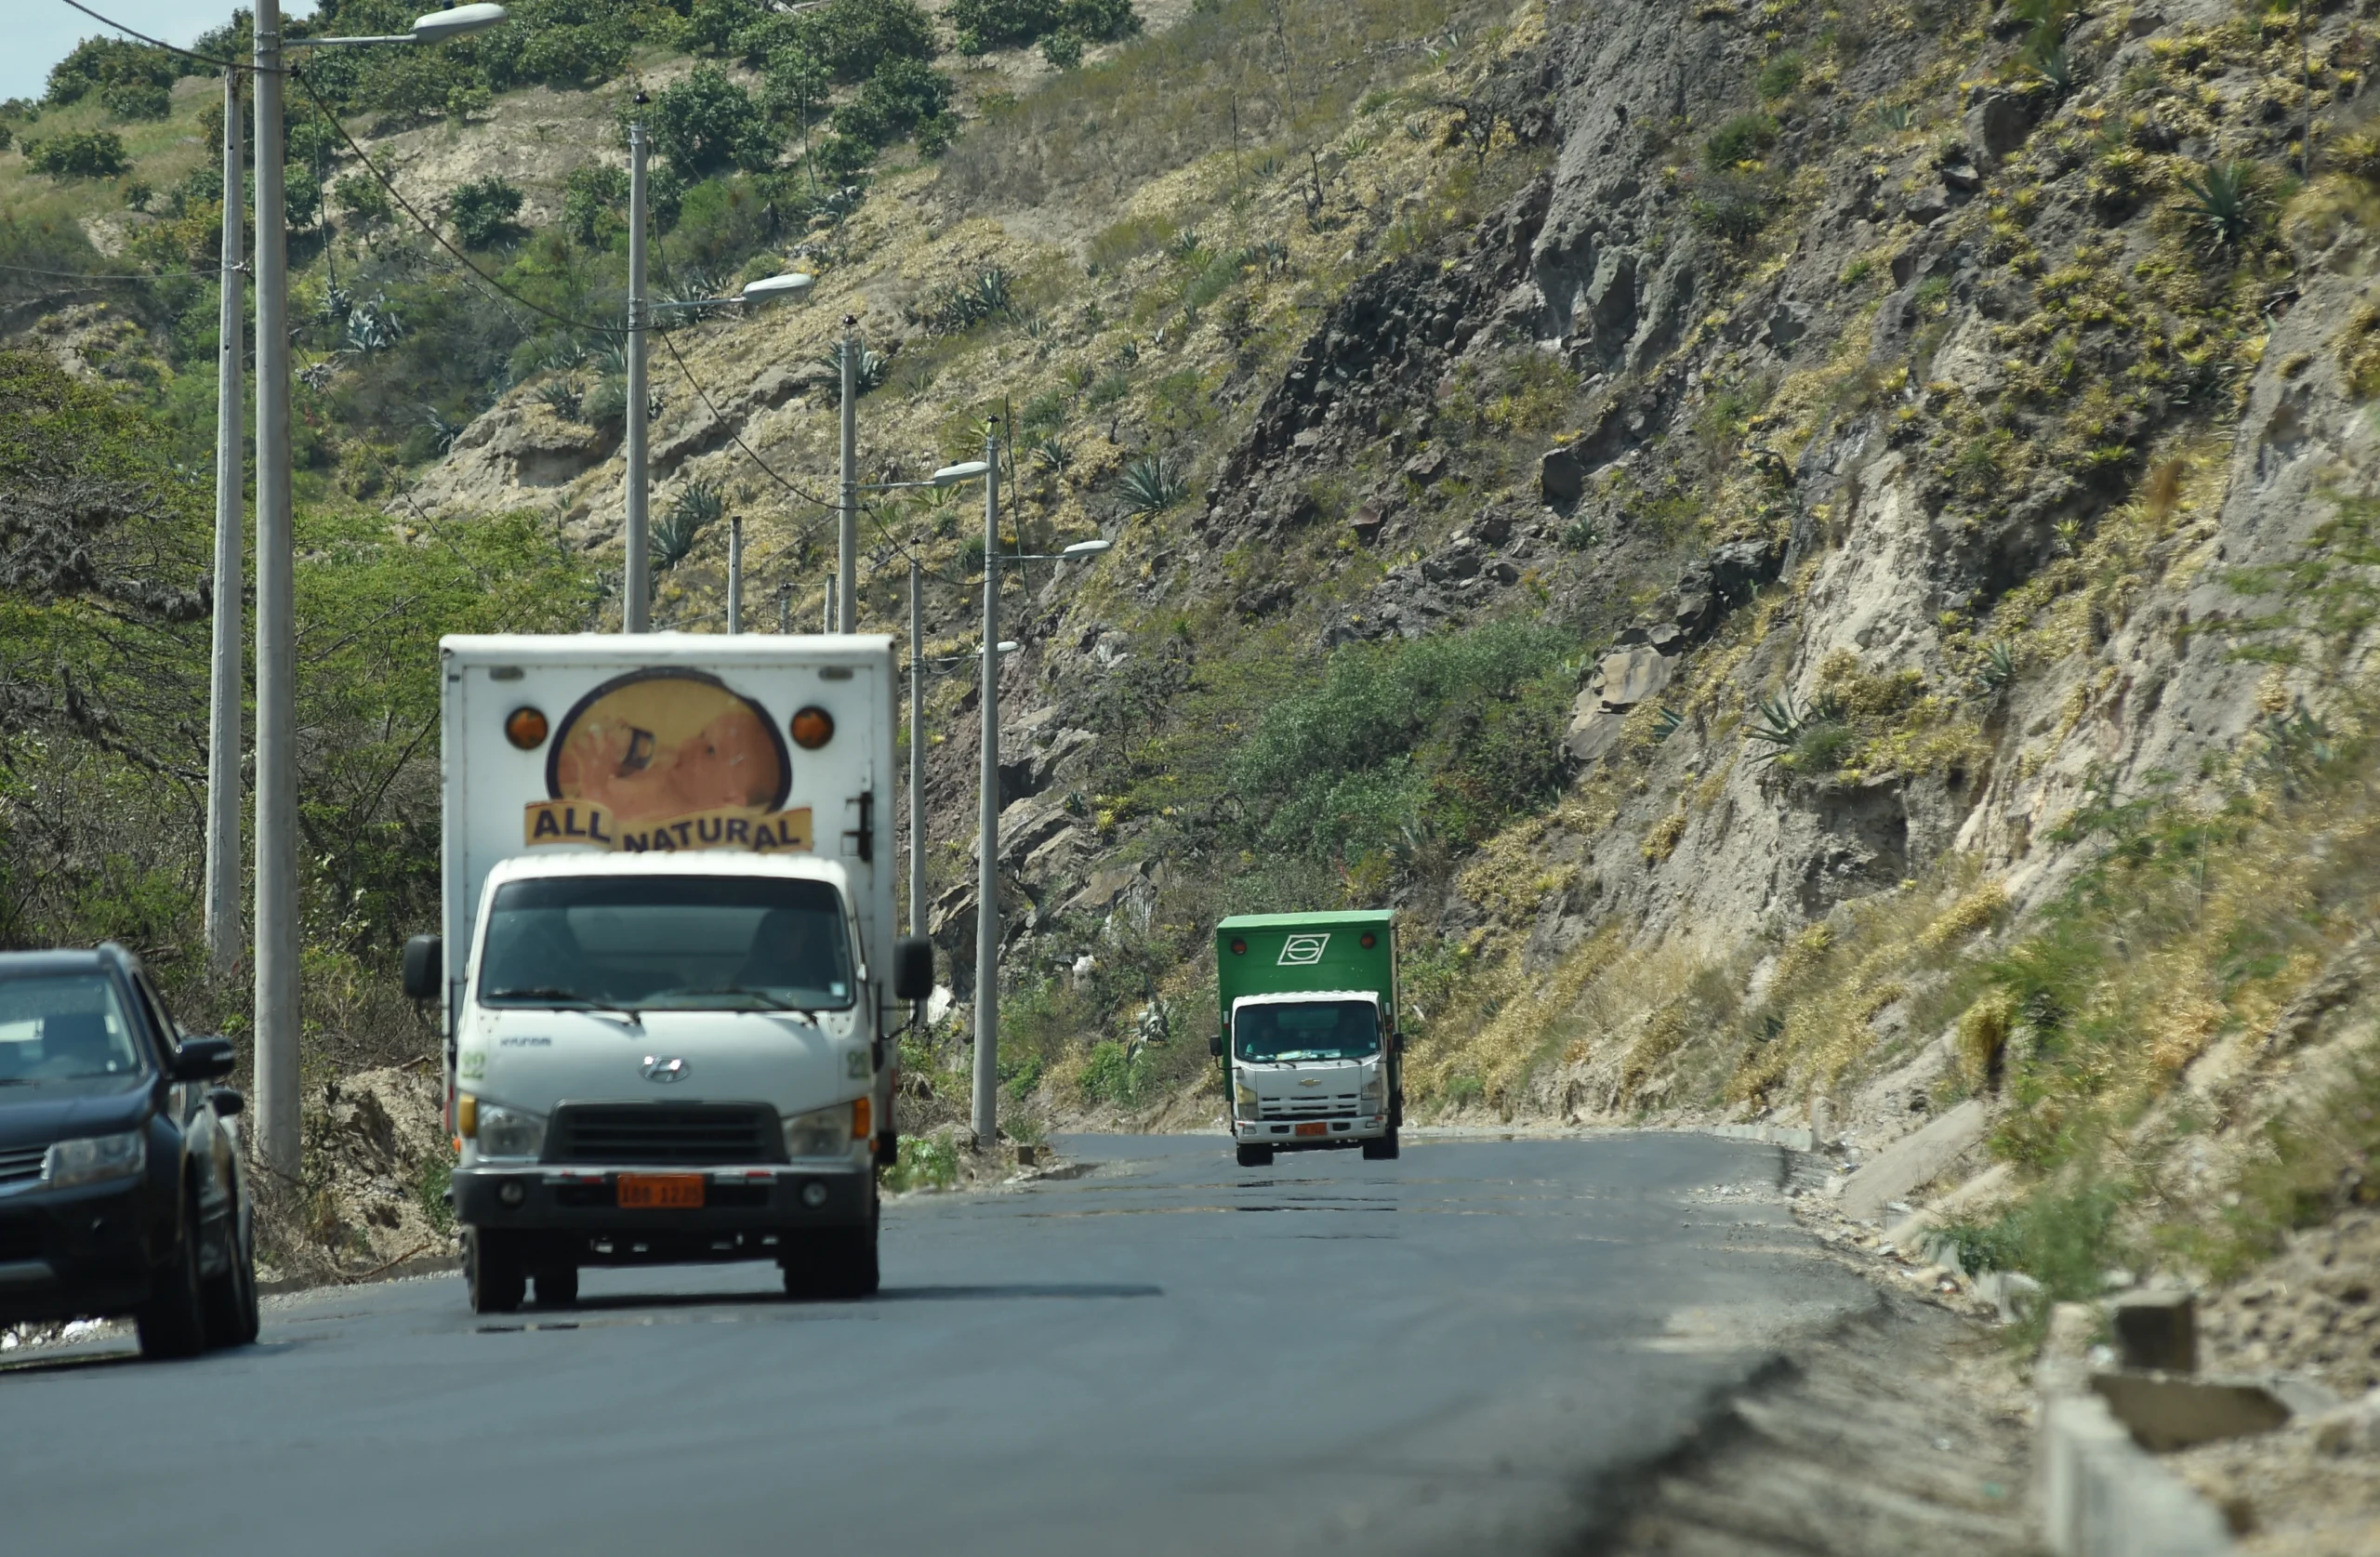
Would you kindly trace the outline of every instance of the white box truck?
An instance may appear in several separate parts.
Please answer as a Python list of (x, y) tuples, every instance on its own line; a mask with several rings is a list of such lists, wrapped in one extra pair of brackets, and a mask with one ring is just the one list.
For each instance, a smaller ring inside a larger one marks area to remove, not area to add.
[(862, 1296), (878, 1287), (876, 1165), (893, 1156), (894, 1032), (932, 983), (929, 944), (895, 937), (891, 836), (894, 666), (888, 637), (455, 636), (443, 640), (443, 930), (407, 944), (406, 992), (444, 1004), (448, 1126), (459, 1147), (452, 1182), (473, 1309), (499, 1311), (575, 1300), (581, 1266), (773, 1259), (796, 1296)]

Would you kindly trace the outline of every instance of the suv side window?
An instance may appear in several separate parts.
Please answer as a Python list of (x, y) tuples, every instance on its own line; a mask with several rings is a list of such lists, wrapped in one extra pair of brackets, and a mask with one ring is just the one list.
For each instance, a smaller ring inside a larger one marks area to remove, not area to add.
[(181, 1033), (144, 974), (135, 973), (133, 983), (143, 1013), (162, 1049), (160, 1059), (169, 1064), (178, 1056)]

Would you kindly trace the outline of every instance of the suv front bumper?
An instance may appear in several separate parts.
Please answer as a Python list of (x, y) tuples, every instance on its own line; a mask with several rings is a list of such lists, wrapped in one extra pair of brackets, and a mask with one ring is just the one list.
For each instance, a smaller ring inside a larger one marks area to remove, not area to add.
[(146, 1177), (60, 1190), (34, 1190), (0, 1196), (0, 1323), (48, 1320), (127, 1313), (150, 1297), (152, 1244), (148, 1224), (152, 1191)]

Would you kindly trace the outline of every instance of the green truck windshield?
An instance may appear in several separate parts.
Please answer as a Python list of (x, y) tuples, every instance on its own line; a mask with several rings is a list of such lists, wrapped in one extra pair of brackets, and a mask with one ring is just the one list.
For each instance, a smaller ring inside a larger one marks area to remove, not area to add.
[(1244, 1006), (1236, 1014), (1235, 1047), (1238, 1059), (1254, 1062), (1280, 1062), (1365, 1058), (1380, 1052), (1377, 1010), (1370, 1001), (1338, 1000)]

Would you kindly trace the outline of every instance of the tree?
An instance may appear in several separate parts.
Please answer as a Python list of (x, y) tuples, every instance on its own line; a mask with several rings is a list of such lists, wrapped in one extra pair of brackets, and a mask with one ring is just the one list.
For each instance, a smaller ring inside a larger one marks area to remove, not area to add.
[(113, 178), (126, 171), (131, 165), (121, 137), (112, 131), (65, 132), (25, 146), (27, 164), (34, 171), (57, 179)]
[(627, 230), (624, 212), (629, 194), (629, 178), (627, 169), (606, 165), (589, 165), (572, 171), (563, 181), (562, 225), (578, 244), (591, 249), (608, 249)]
[(522, 191), (497, 176), (491, 175), (458, 185), (447, 202), (447, 214), (458, 240), (466, 249), (487, 249), (519, 230), (513, 220), (524, 201)]
[(949, 80), (919, 59), (894, 59), (882, 62), (863, 86), (857, 98), (836, 112), (832, 120), (839, 135), (873, 145), (882, 145), (907, 136), (920, 122), (937, 119), (947, 108), (951, 91)]
[(165, 50), (114, 38), (96, 37), (85, 39), (49, 72), (46, 100), (57, 105), (70, 104), (112, 86), (135, 83), (169, 90), (181, 73), (177, 57)]
[(774, 160), (774, 148), (767, 133), (766, 122), (748, 93), (716, 66), (703, 65), (659, 93), (649, 106), (646, 121), (654, 146), (690, 182), (737, 166), (754, 170), (763, 169)]

